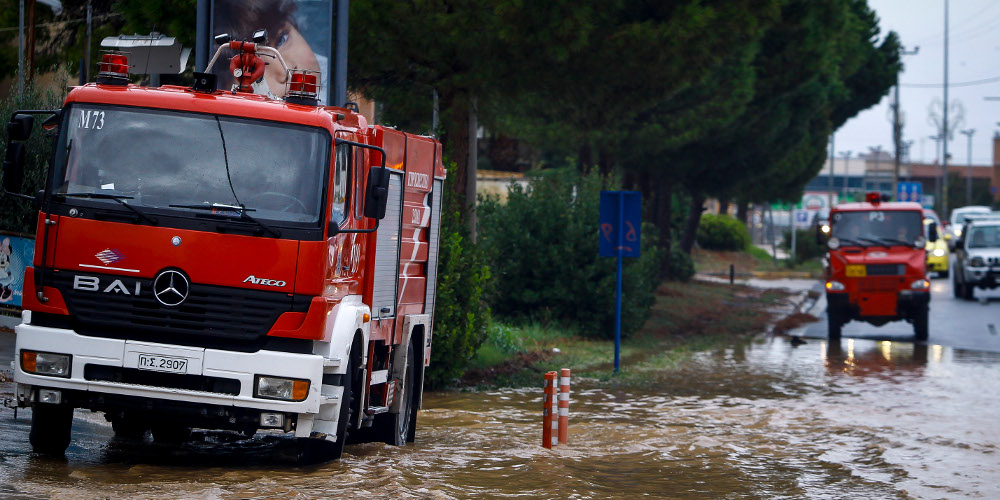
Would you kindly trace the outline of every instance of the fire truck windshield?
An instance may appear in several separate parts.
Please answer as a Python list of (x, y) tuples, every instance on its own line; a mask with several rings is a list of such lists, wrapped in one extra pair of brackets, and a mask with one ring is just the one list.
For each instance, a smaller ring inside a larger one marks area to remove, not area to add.
[(328, 132), (319, 128), (225, 116), (136, 108), (85, 104), (76, 104), (71, 107), (64, 122), (54, 172), (54, 194), (105, 194), (110, 196), (82, 196), (94, 203), (120, 204), (115, 197), (125, 200), (131, 208), (150, 208), (184, 212), (203, 212), (203, 206), (221, 205), (244, 206), (253, 212), (253, 218), (279, 222), (316, 224), (320, 220), (325, 176), (328, 168), (331, 140)]
[(914, 245), (918, 237), (923, 238), (922, 214), (918, 211), (879, 210), (855, 211), (835, 212), (832, 217), (832, 236), (837, 238), (845, 245), (868, 246), (904, 245)]

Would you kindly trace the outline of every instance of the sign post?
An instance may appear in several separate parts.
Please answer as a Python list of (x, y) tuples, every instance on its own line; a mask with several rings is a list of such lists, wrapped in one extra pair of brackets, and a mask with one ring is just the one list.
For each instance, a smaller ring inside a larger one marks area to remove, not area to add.
[(600, 202), (600, 224), (599, 255), (603, 257), (616, 257), (617, 261), (614, 371), (618, 374), (620, 367), (621, 317), (622, 279), (622, 257), (638, 258), (640, 254), (641, 202), (641, 193), (633, 191), (602, 191)]

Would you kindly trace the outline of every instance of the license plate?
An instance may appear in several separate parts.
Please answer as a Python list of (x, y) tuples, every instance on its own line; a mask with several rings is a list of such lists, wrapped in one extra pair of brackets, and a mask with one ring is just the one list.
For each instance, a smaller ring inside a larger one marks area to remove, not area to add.
[(187, 370), (188, 360), (185, 358), (162, 356), (139, 353), (138, 358), (137, 369), (175, 373), (186, 374)]
[(847, 265), (845, 271), (847, 277), (866, 277), (866, 269), (865, 265)]

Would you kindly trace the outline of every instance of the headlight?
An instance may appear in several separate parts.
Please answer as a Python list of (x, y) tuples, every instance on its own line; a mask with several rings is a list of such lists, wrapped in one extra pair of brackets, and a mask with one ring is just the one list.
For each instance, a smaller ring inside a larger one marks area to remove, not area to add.
[(270, 399), (277, 399), (291, 401), (302, 401), (307, 399), (310, 382), (307, 380), (302, 380), (258, 375), (256, 378), (254, 396), (259, 398)]
[(954, 235), (956, 238), (960, 238), (962, 234), (962, 229), (959, 225), (954, 231)]
[(828, 247), (831, 249), (835, 250), (839, 248), (840, 244), (839, 239), (835, 237), (831, 237), (828, 241)]
[(828, 235), (830, 232), (830, 225), (828, 224), (823, 224), (820, 229), (821, 229), (821, 232)]
[(23, 371), (34, 374), (68, 378), (71, 372), (71, 355), (22, 350), (20, 354), (21, 363), (21, 367)]
[(915, 281), (911, 285), (911, 289), (918, 290), (925, 290), (929, 289), (930, 283), (927, 279), (920, 279)]
[(936, 257), (942, 257), (946, 255), (946, 251), (943, 249), (937, 249), (933, 250), (932, 255)]
[(836, 281), (827, 281), (826, 284), (826, 289), (829, 291), (842, 291), (846, 289), (843, 283)]
[(985, 266), (985, 262), (983, 258), (979, 256), (976, 256), (971, 258), (970, 262), (970, 266), (973, 267), (981, 267)]

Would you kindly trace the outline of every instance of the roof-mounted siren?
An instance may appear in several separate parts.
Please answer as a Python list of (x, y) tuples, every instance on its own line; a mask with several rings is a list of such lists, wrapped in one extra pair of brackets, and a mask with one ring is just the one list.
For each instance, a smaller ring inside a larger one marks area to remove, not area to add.
[[(112, 50), (123, 51), (122, 54), (128, 54), (127, 59), (131, 60), (133, 73), (145, 75), (149, 75), (149, 86), (159, 86), (161, 74), (176, 75), (181, 73), (185, 70), (191, 49), (183, 47), (177, 39), (157, 32), (153, 32), (148, 35), (122, 35), (104, 38), (101, 42), (101, 46)], [(102, 59), (100, 71), (104, 72), (104, 63)], [(100, 75), (97, 82), (102, 84)]]
[(288, 71), (290, 72), (285, 100), (289, 103), (312, 106), (318, 106), (318, 94), (320, 86), (320, 72), (311, 70), (299, 69), (293, 69)]
[(127, 85), (129, 82), (129, 70), (128, 53), (119, 51), (102, 51), (101, 60), (99, 64), (99, 72), (96, 78), (97, 84), (112, 85)]
[(866, 201), (874, 205), (878, 205), (883, 201), (889, 201), (887, 196), (879, 192), (870, 192), (866, 194)]

